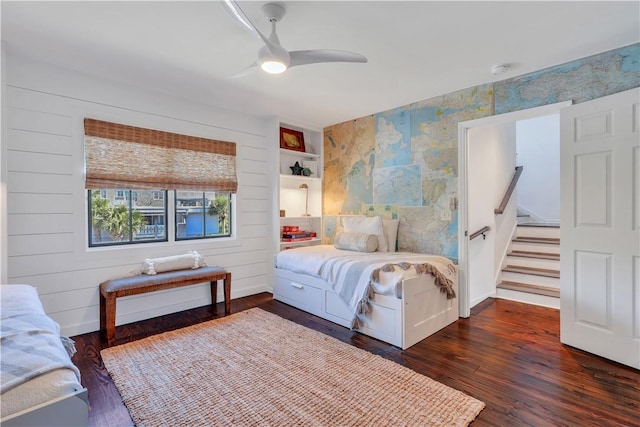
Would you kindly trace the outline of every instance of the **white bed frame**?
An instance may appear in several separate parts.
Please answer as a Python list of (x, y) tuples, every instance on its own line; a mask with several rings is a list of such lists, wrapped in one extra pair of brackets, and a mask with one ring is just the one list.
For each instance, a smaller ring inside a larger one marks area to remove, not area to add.
[[(365, 318), (363, 327), (357, 331), (401, 348), (406, 349), (457, 320), (459, 315), (457, 298), (449, 300), (434, 283), (433, 275), (425, 274), (404, 280), (402, 284), (402, 297), (375, 294), (371, 301), (371, 309)], [(275, 268), (274, 299), (290, 305), (343, 326), (351, 327), (351, 315), (347, 306), (326, 281), (319, 278), (303, 274), (299, 274), (283, 269)], [(454, 280), (454, 290), (458, 295), (458, 281), (456, 276)]]
[(89, 410), (87, 388), (77, 392), (57, 398), (15, 413), (0, 419), (0, 425), (3, 427), (45, 426), (50, 427), (58, 426), (62, 427), (77, 426), (89, 426), (88, 416)]
[[(0, 419), (0, 427), (23, 426), (42, 426), (51, 427), (88, 426), (89, 409), (87, 389), (78, 384), (77, 391), (68, 392), (57, 397), (50, 398), (39, 396), (28, 398), (34, 389), (49, 390), (49, 383), (66, 380), (62, 371), (72, 372), (63, 368), (37, 376), (26, 383), (18, 385), (8, 393), (4, 393), (0, 398), (16, 399), (15, 405), (11, 408), (23, 408)], [(2, 307), (5, 313), (17, 310), (22, 313), (32, 313), (46, 315), (35, 289), (29, 285), (0, 285), (3, 294)], [(21, 287), (30, 289), (30, 292), (20, 292)], [(15, 298), (16, 294), (21, 298)]]

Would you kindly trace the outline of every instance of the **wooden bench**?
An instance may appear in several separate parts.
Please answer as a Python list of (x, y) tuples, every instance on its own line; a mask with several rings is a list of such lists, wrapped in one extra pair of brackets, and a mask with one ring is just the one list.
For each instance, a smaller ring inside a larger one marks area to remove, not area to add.
[(104, 281), (100, 285), (100, 330), (106, 332), (107, 343), (110, 347), (116, 336), (116, 298), (146, 293), (207, 282), (210, 282), (212, 303), (215, 308), (217, 301), (217, 280), (224, 280), (225, 315), (230, 314), (230, 302), (231, 274), (220, 267), (203, 267), (196, 269), (182, 270), (165, 272), (154, 275), (140, 275)]

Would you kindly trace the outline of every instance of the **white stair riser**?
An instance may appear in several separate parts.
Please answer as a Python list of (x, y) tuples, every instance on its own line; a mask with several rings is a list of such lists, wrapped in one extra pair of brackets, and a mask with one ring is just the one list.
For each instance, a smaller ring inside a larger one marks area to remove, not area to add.
[(539, 285), (551, 287), (558, 289), (560, 288), (560, 283), (559, 278), (557, 278), (542, 276), (502, 271), (502, 280), (505, 281), (517, 282), (522, 283), (535, 285)]
[(560, 299), (558, 298), (541, 295), (527, 293), (506, 289), (497, 288), (496, 297), (509, 300), (548, 307), (559, 309), (560, 307)]
[(538, 252), (558, 254), (560, 253), (560, 249), (559, 245), (555, 244), (529, 243), (523, 242), (511, 242), (511, 250), (518, 251)]
[(516, 234), (519, 237), (533, 237), (556, 238), (560, 238), (560, 232), (559, 228), (553, 227), (526, 227), (518, 226)]
[(536, 268), (552, 270), (560, 270), (560, 262), (557, 260), (550, 260), (544, 259), (523, 257), (517, 256), (507, 256), (507, 264), (513, 266), (518, 266)]

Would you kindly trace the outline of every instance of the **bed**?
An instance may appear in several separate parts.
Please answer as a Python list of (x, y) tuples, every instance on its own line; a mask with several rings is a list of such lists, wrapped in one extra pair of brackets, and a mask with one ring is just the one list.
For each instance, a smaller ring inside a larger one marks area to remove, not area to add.
[[(404, 349), (409, 347), (457, 320), (459, 316), (457, 295), (458, 289), (457, 268), (449, 259), (438, 256), (394, 251), (389, 246), (384, 250), (371, 251), (371, 245), (352, 245), (316, 245), (285, 250), (276, 255), (274, 273), (274, 299)], [(361, 243), (372, 233), (356, 231)], [(388, 242), (395, 242), (390, 236)]]
[(88, 414), (87, 391), (80, 383), (80, 373), (70, 359), (75, 349), (70, 338), (60, 336), (59, 326), (51, 319), (45, 313), (35, 288), (29, 285), (0, 285), (1, 364), (1, 404), (0, 423), (3, 427), (7, 426), (75, 426), (88, 425)]

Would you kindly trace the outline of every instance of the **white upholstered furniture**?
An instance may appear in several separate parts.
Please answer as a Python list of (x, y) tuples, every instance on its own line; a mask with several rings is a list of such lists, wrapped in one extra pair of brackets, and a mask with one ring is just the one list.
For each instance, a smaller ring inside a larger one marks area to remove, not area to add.
[(2, 330), (2, 393), (0, 397), (2, 408), (0, 423), (3, 427), (16, 426), (77, 426), (88, 425), (88, 414), (87, 391), (80, 383), (77, 369), (73, 366), (66, 348), (70, 342), (59, 335), (59, 326), (45, 314), (35, 288), (28, 285), (0, 285), (0, 307)]

